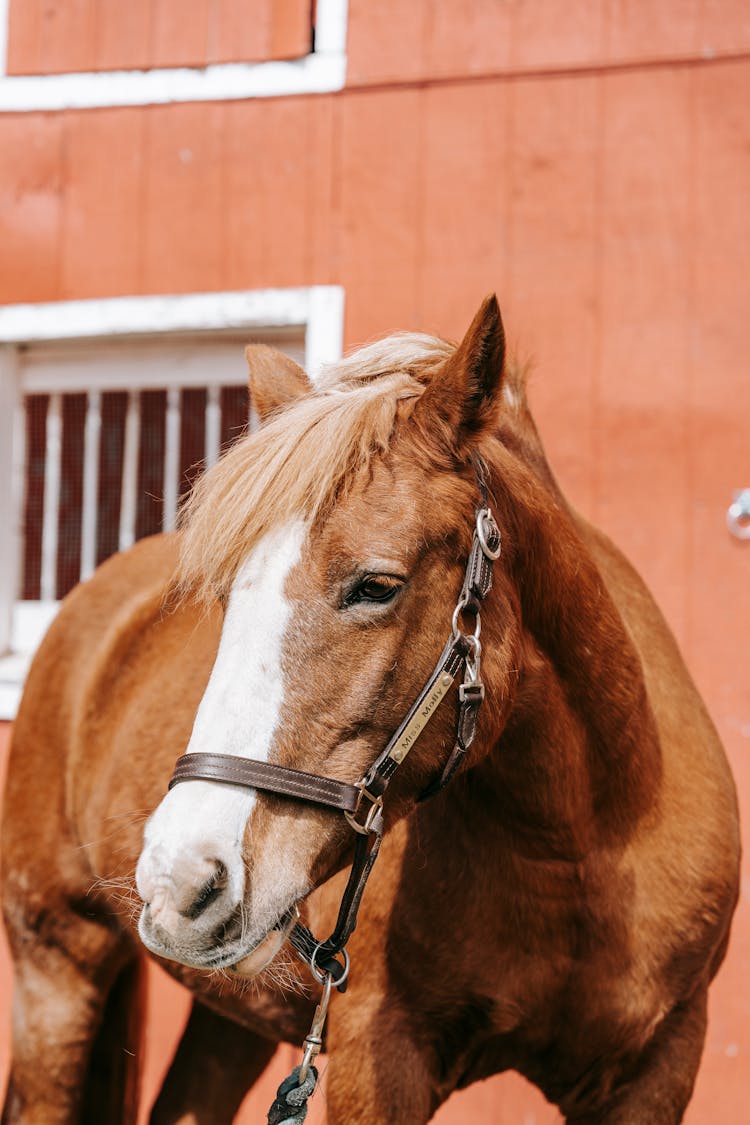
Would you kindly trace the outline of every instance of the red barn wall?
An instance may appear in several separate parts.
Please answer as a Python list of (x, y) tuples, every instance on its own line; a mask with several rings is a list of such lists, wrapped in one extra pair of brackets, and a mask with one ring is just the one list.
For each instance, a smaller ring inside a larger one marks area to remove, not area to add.
[[(260, 100), (0, 115), (0, 303), (331, 283), (345, 288), (347, 344), (401, 327), (458, 336), (486, 291), (498, 290), (510, 338), (521, 355), (534, 360), (532, 400), (554, 466), (574, 502), (616, 538), (650, 583), (674, 628), (731, 756), (745, 807), (750, 799), (750, 685), (745, 666), (750, 623), (750, 548), (731, 540), (722, 521), (733, 489), (750, 484), (747, 357), (750, 352), (747, 263), (750, 234), (750, 8), (738, 0), (650, 2), (642, 0), (439, 3), (350, 0), (347, 86), (337, 94)], [(743, 896), (727, 965), (714, 989), (705, 1060), (688, 1122), (741, 1121), (746, 1113), (745, 1059), (750, 1051), (750, 910)], [(438, 1118), (445, 1125), (474, 1113), (483, 1121), (553, 1121), (557, 1116), (505, 1077), (461, 1095)], [(30, 12), (50, 7), (13, 0), (10, 60), (17, 69), (78, 67), (73, 45), (51, 60), (21, 32)], [(127, 49), (140, 66), (234, 57), (211, 46), (205, 35), (197, 47), (142, 40)], [(107, 56), (87, 56), (86, 66), (115, 65)]]
[(311, 30), (311, 0), (254, 0), (250, 6), (245, 0), (174, 0), (52, 0), (12, 0), (8, 32), (7, 74), (21, 75), (175, 67), (196, 67), (225, 62), (297, 58), (310, 50)]

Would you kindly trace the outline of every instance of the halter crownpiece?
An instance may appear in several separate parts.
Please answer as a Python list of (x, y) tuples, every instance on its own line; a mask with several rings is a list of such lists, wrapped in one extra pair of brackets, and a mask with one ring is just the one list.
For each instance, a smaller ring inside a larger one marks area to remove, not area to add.
[[(501, 554), (501, 535), (488, 503), (484, 466), (477, 458), (474, 465), (482, 502), (476, 511), (473, 538), (460, 595), (453, 614), (451, 635), (422, 691), (380, 755), (356, 784), (265, 762), (223, 754), (191, 753), (178, 758), (168, 788), (188, 780), (205, 780), (245, 786), (341, 811), (357, 835), (352, 866), (333, 932), (319, 943), (309, 929), (298, 921), (289, 934), (290, 942), (321, 984), (328, 976), (340, 991), (345, 991), (349, 965), (344, 948), (355, 927), (361, 898), (380, 847), (384, 829), (383, 798), (388, 786), (463, 668), (463, 681), (459, 686), (459, 707), (455, 745), (440, 775), (419, 797), (420, 802), (440, 791), (457, 773), (475, 737), (479, 710), (485, 694), (481, 676), (480, 607), (492, 587), (492, 566)], [(464, 632), (461, 625), (465, 616), (474, 617), (474, 631)], [(335, 958), (344, 951), (344, 965)]]

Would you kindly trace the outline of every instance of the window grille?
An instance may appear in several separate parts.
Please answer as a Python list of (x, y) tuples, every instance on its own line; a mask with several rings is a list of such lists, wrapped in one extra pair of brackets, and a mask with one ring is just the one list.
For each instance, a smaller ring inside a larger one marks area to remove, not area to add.
[[(23, 407), (20, 460), (23, 470), (20, 528), (21, 532), (18, 597), (25, 610), (26, 627), (33, 630), (31, 608), (59, 600), (106, 558), (147, 535), (174, 529), (180, 502), (198, 475), (252, 424), (243, 351), (247, 336), (201, 334), (188, 337), (29, 346), (21, 349), (19, 362)], [(271, 341), (303, 363), (304, 339), (291, 334)], [(49, 621), (49, 611), (42, 609), (40, 629)]]

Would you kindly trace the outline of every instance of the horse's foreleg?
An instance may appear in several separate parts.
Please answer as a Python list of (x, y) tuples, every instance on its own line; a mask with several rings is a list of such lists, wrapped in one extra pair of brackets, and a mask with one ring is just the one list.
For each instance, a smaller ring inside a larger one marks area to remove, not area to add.
[[(37, 932), (18, 942), (18, 934), (11, 934), (14, 956), (14, 986), (12, 1012), (12, 1066), (2, 1120), (7, 1125), (65, 1125), (78, 1121), (81, 1116), (90, 1056), (110, 987), (128, 956), (108, 927), (74, 918), (64, 945), (54, 936)], [(59, 915), (55, 920), (55, 931), (59, 924)]]
[(161, 1091), (153, 1108), (150, 1120), (153, 1125), (224, 1125), (233, 1119), (246, 1093), (263, 1071), (276, 1050), (276, 1043), (255, 1034), (239, 1025), (219, 1016), (195, 1000), (191, 1014)]
[(686, 1004), (674, 1009), (664, 1020), (640, 1065), (610, 1103), (598, 1109), (595, 1113), (571, 1114), (565, 1119), (570, 1125), (679, 1125), (691, 1096), (702, 1053), (707, 1021), (706, 1006), (707, 997), (705, 987)]
[(338, 1007), (341, 1018), (332, 1020), (329, 1036), (330, 1062), (327, 1073), (328, 1125), (393, 1125), (397, 1122), (412, 1125), (425, 1125), (437, 1109), (438, 1101), (435, 1091), (435, 1077), (430, 1068), (427, 1053), (419, 1048), (409, 1033), (406, 1021), (392, 1007), (386, 1014), (372, 1007), (371, 1003), (359, 1004), (357, 996), (345, 997)]

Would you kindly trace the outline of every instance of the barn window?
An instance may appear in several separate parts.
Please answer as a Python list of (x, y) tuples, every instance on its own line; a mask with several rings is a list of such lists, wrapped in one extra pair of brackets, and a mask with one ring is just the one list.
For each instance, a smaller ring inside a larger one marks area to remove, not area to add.
[[(18, 367), (23, 397), (23, 467), (21, 600), (51, 602), (64, 596), (79, 581), (89, 577), (97, 565), (115, 551), (125, 549), (145, 535), (174, 529), (179, 502), (203, 468), (216, 462), (220, 450), (244, 433), (250, 420), (243, 349), (247, 337), (201, 336), (107, 344), (44, 345), (21, 348)], [(272, 337), (273, 343), (303, 361), (303, 339), (292, 335)]]
[[(244, 347), (250, 339), (271, 343), (311, 370), (341, 354), (341, 291), (329, 286), (308, 289), (70, 303), (71, 315), (96, 326), (102, 335), (91, 339), (86, 329), (68, 339), (38, 339), (0, 346), (0, 463), (7, 482), (0, 513), (5, 536), (0, 541), (0, 619), (5, 635), (0, 638), (0, 717), (12, 717), (28, 662), (64, 596), (109, 556), (147, 535), (174, 529), (180, 501), (197, 476), (254, 423), (248, 392)], [(31, 324), (42, 337), (65, 324), (66, 305), (0, 307), (0, 340), (4, 313), (19, 326), (18, 336)], [(179, 327), (192, 320), (201, 330), (137, 330), (171, 317)], [(236, 324), (231, 327), (203, 327), (223, 316)], [(106, 334), (108, 319), (114, 323), (115, 333)], [(136, 331), (120, 331), (130, 321)]]

